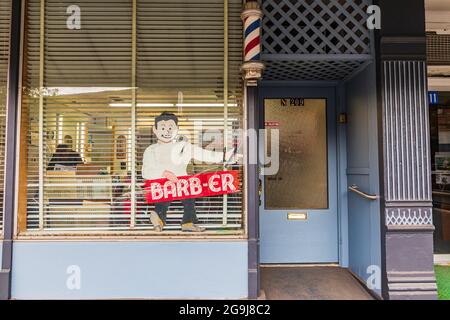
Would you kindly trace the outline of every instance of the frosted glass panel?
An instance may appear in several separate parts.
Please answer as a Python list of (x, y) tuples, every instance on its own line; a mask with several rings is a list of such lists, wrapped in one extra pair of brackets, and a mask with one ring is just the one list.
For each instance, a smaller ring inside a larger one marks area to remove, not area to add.
[(265, 120), (266, 132), (266, 150), (271, 150), (270, 141), (271, 129), (278, 129), (280, 140), (279, 152), (280, 166), (277, 174), (265, 177), (265, 209), (328, 209), (328, 183), (327, 160), (327, 130), (326, 99), (286, 99), (265, 99)]

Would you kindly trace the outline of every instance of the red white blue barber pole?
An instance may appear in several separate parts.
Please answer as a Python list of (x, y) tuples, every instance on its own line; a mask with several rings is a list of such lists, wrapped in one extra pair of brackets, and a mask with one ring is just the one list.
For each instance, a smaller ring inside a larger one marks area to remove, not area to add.
[(241, 68), (244, 74), (244, 79), (249, 81), (260, 79), (262, 76), (262, 72), (264, 69), (264, 65), (261, 61), (261, 20), (263, 15), (256, 1), (247, 1), (245, 8), (241, 15), (244, 26), (244, 62)]
[(251, 11), (247, 10), (244, 14), (246, 15), (244, 19), (244, 52), (245, 50), (244, 57), (244, 61), (260, 61), (261, 47), (260, 42), (261, 21), (260, 16), (255, 14), (251, 14)]

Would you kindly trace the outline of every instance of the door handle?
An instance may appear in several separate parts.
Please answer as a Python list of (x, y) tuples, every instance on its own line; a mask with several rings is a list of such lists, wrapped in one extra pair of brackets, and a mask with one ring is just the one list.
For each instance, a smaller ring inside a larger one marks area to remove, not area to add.
[(374, 195), (368, 194), (358, 189), (360, 188), (356, 185), (354, 184), (350, 186), (349, 185), (349, 190), (368, 200), (375, 201), (380, 197), (376, 195)]

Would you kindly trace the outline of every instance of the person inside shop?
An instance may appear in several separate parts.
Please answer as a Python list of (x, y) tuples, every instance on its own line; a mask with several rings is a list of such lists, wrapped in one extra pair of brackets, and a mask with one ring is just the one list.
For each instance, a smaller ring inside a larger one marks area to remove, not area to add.
[(75, 167), (80, 164), (84, 163), (79, 153), (71, 149), (69, 145), (65, 144), (58, 144), (56, 148), (55, 152), (52, 156), (47, 167), (47, 171), (51, 171), (55, 170), (59, 167)]
[[(142, 176), (144, 180), (152, 180), (165, 178), (174, 183), (178, 181), (178, 177), (187, 175), (187, 167), (192, 159), (208, 163), (223, 163), (225, 158), (229, 162), (236, 161), (238, 157), (235, 153), (235, 148), (226, 152), (218, 152), (206, 150), (196, 145), (192, 144), (185, 138), (180, 140), (178, 134), (179, 129), (178, 124), (178, 118), (174, 113), (164, 112), (156, 117), (153, 131), (157, 139), (157, 143), (151, 145), (144, 151), (142, 170)], [(184, 212), (181, 227), (182, 231), (187, 232), (199, 232), (206, 231), (204, 227), (197, 225), (198, 221), (196, 214), (195, 203), (195, 199), (191, 198), (181, 200), (184, 208)], [(150, 211), (150, 219), (156, 231), (161, 232), (166, 222), (166, 215), (171, 202), (159, 202), (155, 204), (155, 211)]]

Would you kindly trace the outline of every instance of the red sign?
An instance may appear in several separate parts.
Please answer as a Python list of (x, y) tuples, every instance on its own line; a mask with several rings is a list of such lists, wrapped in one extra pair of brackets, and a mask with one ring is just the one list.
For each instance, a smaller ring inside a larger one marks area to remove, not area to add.
[(146, 199), (147, 203), (167, 202), (176, 200), (214, 196), (239, 192), (239, 172), (235, 170), (216, 172), (187, 176), (179, 176), (177, 182), (172, 182), (166, 179), (147, 180), (144, 185), (146, 193)]
[(279, 122), (275, 121), (265, 121), (265, 127), (279, 127)]

